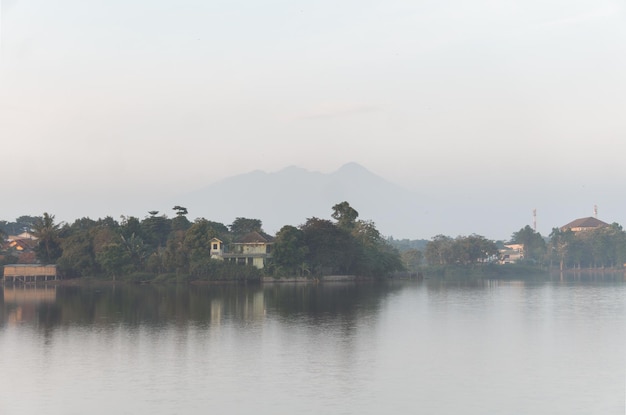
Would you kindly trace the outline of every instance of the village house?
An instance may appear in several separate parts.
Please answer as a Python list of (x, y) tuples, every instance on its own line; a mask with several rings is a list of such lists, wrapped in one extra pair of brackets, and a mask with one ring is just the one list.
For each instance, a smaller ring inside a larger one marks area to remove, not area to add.
[(499, 249), (500, 264), (504, 264), (515, 263), (523, 258), (524, 246), (523, 244), (505, 244), (503, 249)]
[(0, 242), (0, 258), (4, 261), (7, 256), (17, 258), (16, 262), (21, 264), (36, 263), (36, 255), (34, 251), (37, 244), (37, 238), (27, 233), (23, 233), (19, 235), (12, 235), (7, 237), (6, 241)]
[(224, 260), (240, 264), (252, 265), (259, 269), (265, 268), (268, 258), (271, 258), (274, 241), (273, 237), (262, 232), (255, 231), (247, 234), (231, 243), (226, 245), (219, 238), (214, 238), (209, 242), (211, 243), (210, 252), (211, 257), (220, 260)]

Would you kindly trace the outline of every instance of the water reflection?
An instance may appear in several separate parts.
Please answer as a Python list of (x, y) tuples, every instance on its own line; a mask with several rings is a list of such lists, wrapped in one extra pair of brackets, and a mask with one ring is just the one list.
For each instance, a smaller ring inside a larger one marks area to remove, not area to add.
[(147, 325), (160, 326), (166, 324), (185, 325), (191, 323), (195, 324), (217, 326), (227, 321), (247, 323), (264, 320), (269, 310), (277, 316), (306, 316), (313, 321), (332, 316), (356, 317), (359, 313), (376, 311), (385, 293), (400, 289), (400, 286), (371, 284), (335, 283), (326, 285), (302, 284), (247, 285), (185, 286), (133, 285), (3, 287), (2, 325), (21, 324), (26, 323), (41, 327), (72, 326), (76, 325), (101, 326), (123, 324), (131, 326)]

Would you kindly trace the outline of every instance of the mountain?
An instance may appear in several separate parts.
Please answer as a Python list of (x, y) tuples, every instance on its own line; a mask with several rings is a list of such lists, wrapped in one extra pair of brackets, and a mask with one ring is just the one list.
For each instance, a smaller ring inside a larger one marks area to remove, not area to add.
[(359, 213), (359, 218), (363, 220), (372, 220), (383, 235), (399, 238), (413, 238), (418, 236), (420, 209), (416, 202), (417, 195), (396, 185), (373, 173), (357, 163), (348, 163), (334, 172), (327, 174), (310, 171), (295, 166), (291, 166), (275, 172), (254, 171), (224, 179), (192, 193), (179, 196), (174, 203), (187, 207), (191, 218), (200, 217), (229, 224), (237, 217), (261, 218), (265, 231), (275, 233), (284, 225), (298, 226), (311, 217), (330, 219), (333, 205), (347, 200)]

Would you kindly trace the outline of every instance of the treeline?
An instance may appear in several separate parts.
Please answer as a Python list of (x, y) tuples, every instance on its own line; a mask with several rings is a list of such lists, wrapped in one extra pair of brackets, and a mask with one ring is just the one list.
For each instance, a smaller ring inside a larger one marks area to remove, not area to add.
[(401, 256), (407, 269), (414, 271), (427, 267), (450, 266), (463, 266), (504, 262), (499, 250), (510, 244), (519, 244), (523, 246), (520, 258), (517, 262), (523, 265), (547, 268), (571, 269), (608, 268), (622, 268), (626, 262), (626, 233), (618, 223), (596, 228), (596, 229), (574, 232), (570, 229), (553, 228), (549, 236), (545, 237), (527, 226), (512, 234), (510, 241), (506, 242), (489, 240), (479, 235), (461, 236), (454, 238), (443, 235), (438, 235), (428, 241), (423, 249), (407, 249), (402, 251)]
[(588, 230), (574, 232), (570, 229), (553, 228), (549, 236), (545, 237), (536, 232), (528, 225), (512, 235), (512, 242), (523, 244), (523, 261), (544, 265), (551, 268), (556, 267), (563, 269), (604, 268), (622, 268), (626, 262), (626, 233), (617, 222), (607, 226), (603, 226)]
[[(34, 251), (39, 262), (57, 264), (64, 277), (100, 277), (121, 278), (134, 281), (171, 280), (181, 281), (208, 280), (255, 280), (264, 275), (279, 276), (318, 276), (336, 273), (369, 276), (382, 276), (403, 269), (399, 254), (381, 236), (372, 222), (358, 220), (358, 213), (346, 201), (333, 207), (332, 221), (312, 217), (298, 227), (286, 225), (277, 233), (272, 256), (262, 271), (250, 265), (242, 265), (214, 259), (210, 256), (211, 239), (217, 238), (228, 244), (251, 232), (263, 232), (261, 220), (238, 217), (229, 225), (200, 218), (192, 222), (188, 220), (186, 207), (174, 206), (175, 216), (171, 218), (152, 210), (143, 220), (133, 216), (123, 217), (118, 221), (110, 217), (96, 220), (81, 218), (70, 224), (56, 223), (53, 215), (45, 213), (40, 217), (22, 216), (14, 222), (0, 221), (0, 230), (5, 235), (29, 231), (36, 237)], [(6, 264), (17, 261), (15, 252), (5, 251), (2, 262)]]

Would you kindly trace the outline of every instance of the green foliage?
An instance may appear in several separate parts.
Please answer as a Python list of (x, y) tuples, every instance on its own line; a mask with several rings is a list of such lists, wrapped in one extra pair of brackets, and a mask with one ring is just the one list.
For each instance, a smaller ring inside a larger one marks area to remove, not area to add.
[(273, 263), (279, 274), (288, 275), (301, 275), (305, 270), (302, 266), (305, 262), (308, 249), (305, 243), (303, 231), (291, 225), (287, 225), (282, 227), (276, 236), (273, 251)]
[(62, 249), (59, 236), (59, 232), (61, 224), (55, 224), (54, 219), (56, 217), (45, 212), (42, 217), (36, 219), (32, 226), (32, 230), (33, 234), (38, 240), (35, 250), (38, 259), (43, 263), (49, 264), (54, 263), (62, 254)]
[(301, 228), (307, 248), (306, 262), (310, 264), (312, 273), (316, 275), (322, 275), (336, 273), (348, 274), (354, 270), (350, 269), (354, 262), (356, 254), (354, 241), (350, 233), (346, 230), (340, 228), (330, 221), (313, 217), (308, 219), (307, 221)]
[(575, 233), (568, 229), (564, 231), (557, 228), (553, 229), (550, 235), (550, 257), (552, 261), (559, 262), (559, 269), (574, 268), (589, 268), (622, 267), (626, 261), (626, 234), (618, 223), (613, 223), (612, 225)]
[(450, 237), (442, 235), (435, 236), (432, 241), (427, 244), (425, 254), (426, 259), (429, 265), (450, 265), (454, 264), (463, 265), (468, 265), (493, 261), (498, 256), (498, 250), (495, 242), (491, 241), (480, 235), (473, 234), (469, 236), (459, 236), (454, 239)]
[(97, 274), (98, 269), (93, 246), (93, 239), (88, 229), (82, 229), (63, 239), (62, 244), (63, 253), (57, 262), (64, 276), (70, 277), (93, 276)]
[(333, 206), (333, 212), (331, 216), (337, 221), (337, 225), (341, 228), (350, 230), (354, 228), (357, 219), (359, 215), (357, 211), (350, 206), (348, 202), (345, 201), (340, 203)]
[(389, 243), (401, 253), (412, 250), (417, 250), (423, 253), (429, 241), (422, 239), (413, 240), (405, 239), (398, 240), (391, 237), (388, 240)]
[(171, 220), (171, 229), (174, 231), (181, 231), (179, 230), (185, 231), (191, 226), (191, 222), (187, 219), (186, 215), (188, 214), (188, 210), (185, 208), (177, 205), (172, 209), (176, 211), (176, 217)]
[(120, 232), (123, 237), (128, 238), (132, 235), (142, 236), (143, 233), (141, 225), (141, 221), (137, 218), (132, 216), (127, 217), (122, 215), (122, 220), (120, 226)]
[(180, 217), (184, 216), (188, 214), (188, 210), (184, 207), (182, 207), (178, 205), (177, 205), (173, 207), (173, 210), (175, 210), (178, 217)]
[(453, 240), (451, 237), (439, 234), (435, 236), (426, 246), (425, 255), (426, 260), (429, 265), (444, 265), (449, 263), (452, 257), (452, 250)]
[(540, 262), (545, 256), (547, 247), (544, 239), (539, 232), (535, 232), (528, 224), (526, 226), (513, 234), (511, 240), (512, 243), (523, 245), (523, 255), (525, 260), (536, 262)]
[(15, 221), (11, 222), (3, 220), (0, 221), (0, 230), (2, 230), (5, 235), (16, 235), (20, 234), (24, 232), (29, 232), (32, 230), (33, 226), (38, 219), (38, 217), (34, 216), (29, 216), (25, 215), (17, 218)]
[(401, 257), (403, 264), (407, 271), (414, 272), (418, 272), (420, 266), (421, 266), (424, 259), (424, 256), (422, 252), (416, 249), (411, 249), (405, 251), (401, 253)]
[(237, 217), (230, 226), (230, 231), (235, 237), (239, 237), (247, 234), (251, 232), (262, 232), (262, 221), (258, 219), (252, 219), (240, 217)]
[(212, 228), (210, 223), (205, 219), (196, 220), (185, 234), (183, 246), (186, 251), (190, 267), (194, 267), (210, 259), (211, 238), (217, 237), (217, 232)]
[[(399, 252), (384, 240), (372, 221), (356, 221), (356, 212), (347, 205), (336, 205), (336, 212), (348, 212), (347, 220), (340, 226), (327, 220), (316, 218), (310, 218), (301, 228), (304, 244), (306, 251), (304, 264), (308, 264), (313, 275), (326, 275), (336, 273), (375, 277), (383, 277), (395, 271), (399, 271), (404, 269)], [(346, 218), (338, 213), (337, 218)], [(292, 267), (296, 264), (288, 264)]]
[[(222, 223), (204, 219), (202, 219), (207, 221), (208, 225), (216, 232), (217, 237), (223, 240), (228, 240), (229, 238), (229, 230), (227, 226)], [(259, 222), (259, 228), (260, 226), (260, 220)]]
[(168, 238), (171, 227), (171, 222), (165, 215), (157, 216), (158, 211), (150, 211), (150, 216), (146, 217), (141, 223), (141, 236), (145, 243), (154, 249), (157, 249), (165, 246)]
[(121, 243), (111, 243), (104, 246), (100, 252), (96, 256), (97, 261), (101, 268), (108, 275), (115, 278), (130, 272), (134, 272), (134, 267), (128, 251)]

